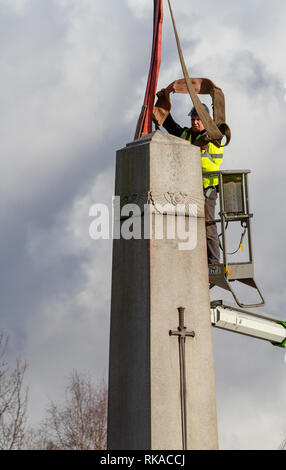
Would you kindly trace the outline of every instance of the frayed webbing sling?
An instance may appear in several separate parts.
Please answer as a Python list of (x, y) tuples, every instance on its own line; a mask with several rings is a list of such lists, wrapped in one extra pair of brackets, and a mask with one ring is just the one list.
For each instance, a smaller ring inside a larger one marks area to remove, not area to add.
[[(169, 92), (172, 91), (176, 93), (189, 93), (197, 113), (203, 124), (206, 131), (206, 135), (202, 136), (196, 141), (196, 145), (203, 146), (212, 141), (218, 147), (229, 145), (231, 138), (231, 132), (229, 127), (225, 121), (225, 99), (222, 90), (214, 84), (211, 80), (204, 78), (190, 78), (186, 67), (178, 35), (170, 1), (168, 0), (172, 20), (181, 64), (184, 76), (184, 79), (177, 80), (173, 82), (166, 88), (157, 93), (158, 99), (153, 109), (153, 119), (159, 126), (163, 124), (171, 109), (171, 103), (169, 97)], [(212, 98), (214, 119), (213, 120), (199, 99), (198, 94), (209, 94)], [(222, 146), (222, 139), (226, 136), (226, 143)]]

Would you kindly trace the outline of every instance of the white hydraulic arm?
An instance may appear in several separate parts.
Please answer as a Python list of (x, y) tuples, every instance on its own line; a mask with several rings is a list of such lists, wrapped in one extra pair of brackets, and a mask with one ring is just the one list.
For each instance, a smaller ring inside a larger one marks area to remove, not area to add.
[(267, 317), (225, 305), (220, 301), (215, 301), (211, 303), (211, 321), (213, 326), (218, 328), (253, 337), (271, 342), (273, 345), (286, 348), (286, 322)]

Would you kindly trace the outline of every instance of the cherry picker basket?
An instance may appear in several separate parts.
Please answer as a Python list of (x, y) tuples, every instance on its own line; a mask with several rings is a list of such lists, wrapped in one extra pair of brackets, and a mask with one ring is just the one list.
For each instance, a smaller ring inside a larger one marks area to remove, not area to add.
[[(209, 280), (211, 284), (218, 286), (231, 292), (237, 304), (243, 308), (248, 308), (257, 307), (265, 304), (263, 296), (254, 279), (254, 269), (251, 230), (251, 219), (254, 215), (250, 213), (249, 206), (248, 175), (251, 170), (224, 170), (222, 171), (202, 173), (204, 177), (217, 176), (219, 181), (219, 218), (211, 222), (221, 223), (221, 245), (223, 256), (223, 263), (213, 265), (209, 265)], [(247, 233), (248, 243), (248, 260), (243, 262), (235, 262), (229, 261), (229, 255), (227, 251), (227, 245), (226, 228), (228, 223), (240, 222), (244, 227), (244, 234)], [(232, 286), (235, 281), (245, 284), (256, 290), (260, 299), (260, 303), (245, 304), (239, 300)], [(207, 223), (212, 221), (205, 221)]]

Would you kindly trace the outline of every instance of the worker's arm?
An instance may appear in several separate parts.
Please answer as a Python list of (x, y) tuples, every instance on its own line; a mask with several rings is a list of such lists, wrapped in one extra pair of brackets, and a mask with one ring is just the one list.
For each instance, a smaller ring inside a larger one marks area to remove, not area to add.
[(163, 126), (168, 132), (169, 133), (175, 136), (180, 137), (185, 129), (187, 129), (186, 127), (182, 127), (174, 121), (170, 113), (165, 120), (163, 124)]
[(170, 114), (171, 106), (172, 108), (170, 97), (170, 93), (174, 92), (174, 88), (173, 83), (168, 87), (164, 88), (157, 93), (157, 101), (153, 109), (153, 119), (158, 126), (162, 126), (171, 134), (180, 138), (185, 128), (183, 128), (175, 122)]

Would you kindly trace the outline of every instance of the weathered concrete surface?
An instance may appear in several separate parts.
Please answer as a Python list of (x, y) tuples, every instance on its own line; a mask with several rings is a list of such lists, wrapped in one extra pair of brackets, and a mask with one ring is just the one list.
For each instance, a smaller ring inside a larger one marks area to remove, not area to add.
[[(197, 243), (195, 249), (181, 252), (178, 248), (178, 239), (168, 240), (164, 232), (164, 239), (154, 239), (154, 213), (152, 217), (153, 240), (114, 240), (113, 259), (110, 352), (108, 428), (108, 449), (125, 449), (155, 450), (166, 449), (182, 449), (179, 359), (178, 338), (169, 336), (169, 331), (178, 327), (178, 306), (185, 307), (185, 325), (196, 333), (195, 338), (186, 338), (187, 408), (188, 449), (217, 449), (218, 445), (216, 407), (207, 264), (200, 150), (187, 142), (158, 131), (128, 145), (117, 153), (116, 182), (115, 194), (127, 202), (136, 202), (143, 207), (147, 200), (152, 203), (194, 203), (198, 206), (197, 231)], [(166, 215), (159, 215), (163, 220), (166, 225)], [(143, 230), (144, 220), (143, 216), (141, 220)]]

